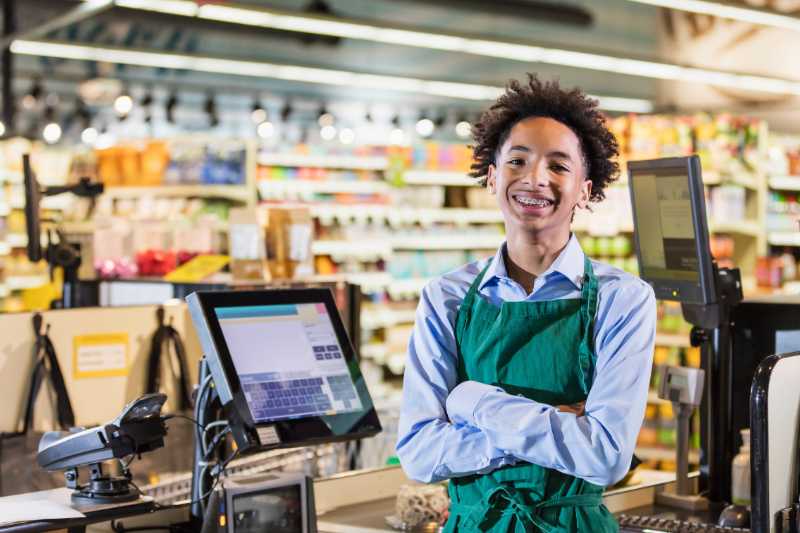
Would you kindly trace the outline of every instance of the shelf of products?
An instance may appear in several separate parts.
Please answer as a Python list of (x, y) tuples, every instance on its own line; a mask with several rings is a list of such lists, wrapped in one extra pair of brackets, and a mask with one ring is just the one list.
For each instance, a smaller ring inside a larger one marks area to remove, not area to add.
[(261, 153), (258, 157), (258, 164), (262, 166), (319, 168), (332, 169), (382, 170), (388, 167), (389, 161), (386, 157), (332, 154), (279, 153)]
[(409, 170), (402, 173), (402, 180), (405, 185), (437, 185), (450, 186), (473, 187), (478, 186), (477, 180), (462, 172), (442, 171)]
[(244, 203), (252, 201), (253, 193), (247, 186), (239, 185), (157, 185), (153, 186), (118, 186), (106, 187), (103, 193), (106, 197), (117, 199), (138, 199), (144, 197), (185, 198), (215, 198), (228, 199)]

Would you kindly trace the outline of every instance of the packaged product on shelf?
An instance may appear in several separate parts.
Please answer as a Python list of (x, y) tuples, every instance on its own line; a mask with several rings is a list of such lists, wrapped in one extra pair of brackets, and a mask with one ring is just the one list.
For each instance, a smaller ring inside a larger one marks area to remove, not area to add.
[(218, 185), (237, 185), (246, 183), (246, 148), (243, 142), (232, 141), (212, 144), (208, 143), (205, 148), (205, 156), (201, 173), (201, 182), (205, 184)]
[(783, 266), (782, 261), (779, 257), (761, 256), (756, 259), (755, 275), (757, 286), (764, 288), (780, 288), (782, 284), (782, 272)]
[(290, 207), (270, 206), (268, 210), (267, 237), (267, 259), (270, 271), (273, 279), (300, 279), (313, 275), (313, 256), (311, 250), (311, 245), (313, 238), (313, 221), (310, 210), (305, 207)]
[(746, 193), (745, 188), (737, 185), (721, 185), (711, 189), (709, 211), (712, 219), (721, 220), (746, 220)]
[(196, 141), (174, 141), (170, 143), (170, 160), (164, 176), (164, 183), (172, 185), (187, 185), (198, 184), (202, 182), (204, 164), (206, 155), (204, 146)]
[(248, 280), (269, 281), (271, 277), (266, 258), (265, 231), (266, 217), (260, 215), (254, 208), (234, 208), (229, 211), (228, 242), (230, 261), (230, 269), (234, 280)]
[(169, 150), (166, 142), (162, 141), (154, 140), (147, 143), (141, 154), (141, 172), (138, 184), (144, 186), (152, 186), (161, 185), (164, 177), (165, 172), (170, 160)]

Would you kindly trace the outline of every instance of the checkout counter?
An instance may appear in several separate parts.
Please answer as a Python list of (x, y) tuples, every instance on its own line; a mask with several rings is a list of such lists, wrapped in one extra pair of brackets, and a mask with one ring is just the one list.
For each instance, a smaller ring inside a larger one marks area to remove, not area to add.
[[(113, 372), (111, 353), (93, 334), (125, 346), (123, 362), (128, 367), (128, 346), (147, 344), (136, 309), (74, 309), (44, 313), (56, 345), (72, 348), (71, 357), (61, 357), (68, 389), (77, 392), (77, 424), (89, 425), (101, 419), (111, 421), (78, 434), (87, 444), (76, 451), (74, 434), (51, 433), (37, 461), (51, 470), (90, 469), (93, 483), (0, 499), (0, 511), (26, 505), (32, 512), (15, 525), (0, 525), (0, 532), (62, 530), (122, 531), (184, 523), (173, 531), (395, 532), (387, 518), (394, 514), (397, 494), (409, 481), (399, 467), (355, 471), (317, 478), (275, 473), (268, 468), (280, 454), (295, 454), (304, 447), (368, 438), (382, 429), (331, 291), (314, 289), (260, 291), (197, 292), (167, 310), (176, 328), (187, 333), (188, 353), (203, 354), (192, 382), (199, 383), (195, 404), (194, 454), (191, 474), (138, 488), (126, 482), (127, 473), (114, 477), (93, 467), (99, 461), (157, 449), (165, 421), (160, 412), (166, 398), (143, 397), (118, 412), (123, 398), (131, 398), (137, 380)], [(628, 485), (605, 492), (604, 504), (620, 518), (621, 531), (798, 532), (798, 422), (800, 418), (800, 353), (772, 354), (800, 349), (800, 301), (742, 302), (737, 270), (718, 269), (710, 257), (699, 161), (694, 157), (628, 164), (637, 233), (637, 250), (643, 278), (652, 284), (658, 297), (682, 301), (685, 317), (696, 326), (691, 340), (702, 347), (703, 386), (687, 400), (679, 379), (663, 392), (672, 402), (693, 406), (701, 403), (702, 445), (700, 472), (679, 480), (671, 473), (637, 470)], [(737, 430), (748, 425), (752, 428), (752, 521), (749, 529), (715, 526), (718, 515), (730, 498), (730, 462)], [(18, 331), (31, 316), (3, 316), (0, 327)], [(61, 519), (32, 516), (45, 509), (64, 512)], [(21, 399), (23, 384), (9, 380), (8, 392)], [(15, 428), (14, 410), (0, 417), (3, 427)], [(148, 438), (126, 438), (148, 424)], [(127, 337), (112, 335), (124, 323)], [(4, 353), (20, 349), (18, 339)], [(101, 376), (107, 378), (90, 383), (83, 380)], [(775, 306), (773, 320), (765, 308)], [(250, 518), (237, 526), (237, 516)], [(663, 505), (684, 499), (684, 505)]]

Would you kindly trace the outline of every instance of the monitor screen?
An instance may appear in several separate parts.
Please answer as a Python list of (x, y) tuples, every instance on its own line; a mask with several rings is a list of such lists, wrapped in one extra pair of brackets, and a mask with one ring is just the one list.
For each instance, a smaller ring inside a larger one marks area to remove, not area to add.
[(233, 496), (231, 529), (233, 533), (304, 533), (303, 526), (303, 509), (301, 491), (301, 485), (295, 484), (254, 493), (244, 493)]
[(708, 303), (714, 299), (711, 259), (705, 215), (704, 193), (700, 173), (699, 161), (695, 156), (687, 158), (672, 158), (649, 161), (629, 162), (631, 196), (633, 205), (637, 255), (641, 277), (652, 285), (658, 298), (698, 304)]
[(230, 420), (243, 427), (243, 431), (232, 431), (240, 450), (297, 446), (362, 438), (379, 432), (381, 427), (353, 347), (336, 306), (332, 290), (319, 288), (295, 288), (291, 289), (247, 291), (199, 291), (187, 296), (188, 307), (217, 392)]
[(360, 411), (363, 407), (359, 399), (330, 316), (324, 303), (303, 303), (296, 304), (219, 307), (215, 310), (253, 420), (258, 423), (309, 416), (330, 415)]

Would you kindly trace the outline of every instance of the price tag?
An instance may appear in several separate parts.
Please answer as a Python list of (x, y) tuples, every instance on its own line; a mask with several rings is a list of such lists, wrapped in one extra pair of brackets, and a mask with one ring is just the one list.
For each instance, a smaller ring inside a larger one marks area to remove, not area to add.
[(73, 375), (75, 379), (116, 376), (124, 376), (128, 374), (129, 366), (128, 362), (129, 338), (127, 333), (107, 333), (105, 334), (94, 334), (77, 336), (73, 338)]
[(199, 255), (171, 272), (164, 276), (164, 280), (174, 282), (186, 282), (191, 283), (201, 281), (210, 275), (218, 271), (226, 265), (227, 265), (230, 259), (227, 255)]

